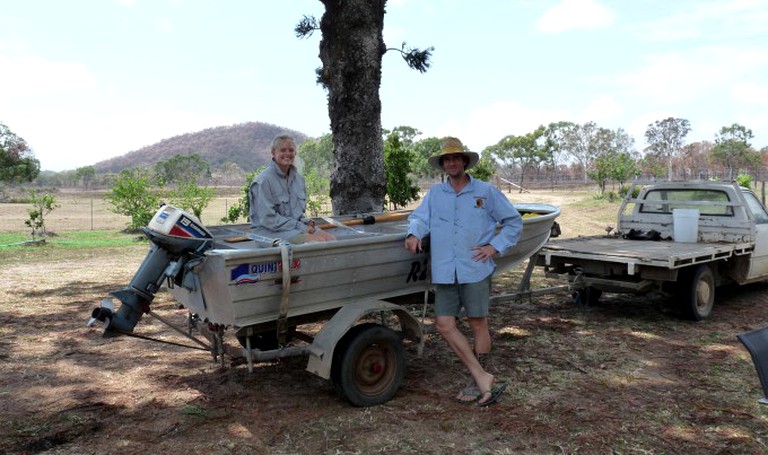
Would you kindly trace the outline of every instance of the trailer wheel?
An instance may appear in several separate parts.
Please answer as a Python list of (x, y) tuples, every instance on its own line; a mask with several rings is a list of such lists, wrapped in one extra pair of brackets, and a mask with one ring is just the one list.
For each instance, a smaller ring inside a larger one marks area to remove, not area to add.
[(603, 291), (594, 287), (589, 286), (584, 291), (584, 303), (588, 305), (596, 305), (599, 301), (602, 295)]
[[(252, 349), (257, 349), (263, 351), (278, 349), (279, 347), (278, 336), (275, 330), (272, 330), (265, 332), (256, 333), (249, 336), (244, 335), (244, 330), (240, 329), (235, 336), (242, 347), (247, 347), (247, 339), (250, 338), (250, 344)], [(286, 342), (287, 342), (293, 339), (296, 333), (296, 326), (292, 326), (288, 328), (286, 335)]]
[(353, 327), (341, 340), (334, 351), (331, 376), (337, 393), (356, 406), (372, 406), (384, 403), (393, 397), (402, 383), (406, 371), (405, 350), (401, 340), (396, 332), (379, 324), (365, 323)]
[(700, 265), (692, 271), (693, 272), (685, 277), (687, 278), (681, 285), (681, 301), (683, 305), (683, 311), (686, 317), (692, 320), (697, 321), (707, 318), (710, 314), (714, 306), (715, 286), (714, 274), (709, 266), (705, 265)]

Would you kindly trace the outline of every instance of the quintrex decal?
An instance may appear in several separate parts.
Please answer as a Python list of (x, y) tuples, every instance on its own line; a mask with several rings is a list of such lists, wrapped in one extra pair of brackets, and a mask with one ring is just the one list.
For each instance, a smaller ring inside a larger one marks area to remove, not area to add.
[[(253, 264), (242, 264), (232, 269), (230, 275), (230, 281), (236, 284), (256, 283), (263, 279), (262, 275), (270, 275), (282, 273), (282, 261)], [(301, 269), (300, 259), (293, 259), (291, 262), (290, 271)]]

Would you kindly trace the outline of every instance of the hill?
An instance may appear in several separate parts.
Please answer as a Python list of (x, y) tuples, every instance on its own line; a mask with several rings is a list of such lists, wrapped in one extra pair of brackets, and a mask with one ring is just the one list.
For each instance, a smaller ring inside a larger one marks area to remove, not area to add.
[(98, 173), (118, 172), (125, 168), (152, 166), (159, 161), (169, 159), (176, 155), (184, 155), (197, 154), (215, 169), (228, 162), (236, 163), (247, 172), (254, 171), (269, 161), (270, 157), (269, 148), (274, 137), (282, 133), (288, 133), (295, 137), (297, 145), (309, 137), (299, 132), (274, 125), (258, 122), (249, 122), (235, 125), (209, 128), (195, 133), (188, 133), (163, 140), (159, 142), (111, 159), (98, 162), (93, 166)]

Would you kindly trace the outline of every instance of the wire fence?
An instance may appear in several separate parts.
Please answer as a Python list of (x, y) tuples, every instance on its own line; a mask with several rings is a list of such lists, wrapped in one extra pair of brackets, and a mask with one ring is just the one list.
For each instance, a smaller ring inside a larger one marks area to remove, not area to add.
[[(56, 208), (44, 217), (46, 231), (54, 233), (70, 231), (109, 230), (122, 231), (129, 226), (130, 217), (114, 213), (112, 204), (107, 201), (106, 196), (107, 192), (103, 190), (87, 191), (72, 189), (59, 189), (52, 191), (56, 201)], [(30, 218), (29, 211), (33, 208), (29, 202), (1, 202), (0, 207), (0, 233), (31, 234), (31, 228), (24, 224)], [(223, 224), (222, 218), (226, 217), (230, 207), (238, 203), (240, 197), (239, 188), (217, 188), (217, 195), (201, 213), (201, 221), (205, 224), (212, 225)], [(510, 181), (497, 179), (493, 183), (503, 192), (510, 193), (522, 190), (519, 186)], [(320, 216), (330, 215), (332, 209), (330, 200), (320, 205)], [(422, 184), (422, 195), (434, 181)], [(408, 208), (413, 208), (418, 202), (410, 204)], [(315, 216), (309, 212), (308, 216)], [(245, 222), (244, 218), (239, 222)]]
[[(106, 193), (102, 192), (55, 192), (56, 208), (44, 217), (45, 230), (52, 233), (71, 231), (106, 230), (124, 230), (130, 225), (130, 216), (118, 214), (113, 211), (113, 206), (106, 198)], [(29, 203), (19, 202), (17, 203), (0, 203), (0, 233), (31, 234), (31, 228), (24, 224), (30, 217), (29, 211), (34, 207)], [(229, 208), (238, 203), (240, 196), (236, 194), (228, 194), (215, 197), (206, 207), (203, 211), (200, 218), (204, 224), (213, 225), (223, 224), (222, 219), (228, 215)], [(331, 203), (327, 202), (319, 205), (319, 215), (324, 216), (330, 214), (332, 210)], [(246, 222), (244, 217), (239, 222)]]
[[(64, 196), (56, 196), (57, 207), (44, 217), (46, 231), (53, 232), (99, 230), (123, 230), (127, 228), (130, 222), (130, 217), (115, 213), (111, 210), (113, 206), (102, 196), (96, 195), (85, 196), (68, 195)], [(28, 203), (0, 203), (0, 233), (31, 233), (31, 228), (25, 225), (25, 220), (29, 219), (29, 211), (33, 206)], [(203, 222), (211, 225), (222, 224), (221, 219), (227, 215), (230, 206), (237, 203), (238, 197), (217, 197), (206, 207), (201, 216)]]

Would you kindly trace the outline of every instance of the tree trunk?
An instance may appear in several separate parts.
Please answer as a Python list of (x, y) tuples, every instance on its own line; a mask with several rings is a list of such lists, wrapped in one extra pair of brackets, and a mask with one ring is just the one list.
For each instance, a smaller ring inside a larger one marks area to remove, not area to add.
[(386, 49), (382, 34), (386, 0), (321, 0), (326, 8), (320, 24), (323, 37), (320, 44), (320, 58), (323, 64), (319, 77), (328, 91), (328, 106), (334, 151), (334, 169), (331, 176), (330, 191), (334, 215), (381, 211), (386, 191), (381, 128), (381, 104), (379, 96), (382, 57)]

